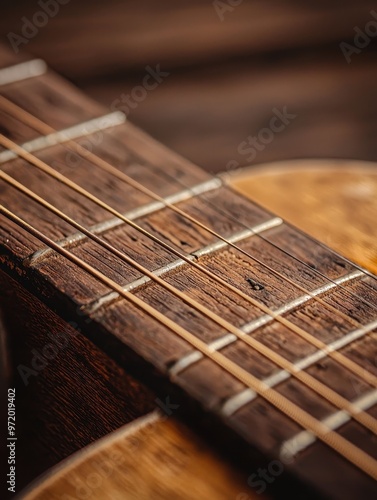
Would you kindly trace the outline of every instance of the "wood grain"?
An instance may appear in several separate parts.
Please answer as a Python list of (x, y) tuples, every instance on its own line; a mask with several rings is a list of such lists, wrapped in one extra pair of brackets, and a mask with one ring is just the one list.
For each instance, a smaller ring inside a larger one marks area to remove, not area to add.
[[(81, 309), (109, 292), (108, 288), (52, 252), (37, 260), (29, 259), (43, 245), (3, 217), (0, 226), (2, 267), (64, 318), (74, 317), (83, 328), (83, 334), (118, 365), (163, 395), (177, 396), (181, 417), (201, 423), (211, 437), (233, 440), (229, 455), (252, 457), (254, 466), (278, 454), (281, 443), (301, 429), (292, 421), (260, 398), (250, 402), (230, 418), (221, 417), (220, 410), (226, 399), (239, 393), (245, 386), (207, 359), (202, 359), (174, 377), (168, 375), (173, 363), (192, 350), (189, 344), (124, 299), (120, 299), (86, 316)], [(326, 279), (315, 274), (316, 269), (334, 279), (345, 275), (356, 268), (343, 259), (286, 224), (266, 231), (267, 240), (250, 236), (239, 245), (263, 260), (259, 263), (235, 249), (227, 247), (197, 259), (205, 268), (210, 269), (248, 295), (274, 308), (302, 294), (294, 283), (312, 290)], [(156, 193), (177, 192), (209, 177), (204, 172), (159, 145), (128, 123), (104, 133), (100, 144), (88, 136), (95, 153), (106, 158), (133, 177), (149, 179)], [(288, 317), (328, 343), (359, 325), (372, 320), (377, 293), (374, 279), (366, 276), (327, 292), (322, 299), (352, 318), (331, 314), (323, 304), (307, 302), (291, 311)], [(81, 99), (81, 94), (54, 75), (47, 75), (5, 89), (4, 94), (58, 128), (102, 111), (98, 106)], [(180, 203), (180, 207), (226, 237), (270, 218), (270, 214), (228, 187), (223, 186)], [(355, 468), (344, 462), (334, 453), (317, 443), (286, 470), (287, 482), (293, 473), (312, 488), (344, 496), (362, 487), (366, 498), (374, 486)], [(144, 197), (121, 184), (88, 161), (80, 161), (75, 169), (67, 162), (67, 151), (63, 145), (36, 153), (43, 160), (122, 212), (145, 204)], [(242, 303), (236, 293), (218, 286), (207, 277), (199, 276), (197, 270), (185, 265), (163, 276), (187, 294), (198, 299), (217, 313), (239, 325), (262, 314), (258, 307)], [(7, 162), (6, 170), (83, 224), (93, 224), (111, 218), (104, 209), (74, 193), (45, 174), (40, 174), (24, 160)], [(205, 342), (222, 336), (224, 332), (201, 313), (177, 300), (173, 295), (154, 283), (147, 283), (132, 292)], [(215, 238), (166, 207), (138, 219), (138, 223), (179, 251), (188, 254)], [(72, 233), (72, 229), (39, 205), (4, 184), (2, 191), (4, 203), (49, 236), (57, 240)], [(84, 239), (68, 247), (122, 286), (135, 277), (120, 258)], [(293, 362), (312, 348), (279, 324), (273, 322), (252, 333), (260, 340), (280, 350)], [(131, 248), (135, 255), (144, 255), (144, 262), (152, 268), (160, 263), (155, 258), (172, 259), (172, 255), (140, 249), (148, 246), (122, 223), (118, 228), (104, 231), (104, 236), (120, 248)], [(257, 376), (267, 376), (276, 372), (277, 367), (256, 353), (247, 345), (238, 342), (225, 348), (224, 355)], [(277, 390), (287, 395), (320, 419), (335, 409), (303, 386), (287, 379)], [(316, 376), (347, 397), (355, 397), (344, 369), (328, 362), (325, 376), (319, 364), (311, 367)], [(347, 351), (347, 356), (373, 369), (374, 348), (367, 335)], [(371, 454), (369, 434), (353, 422), (339, 431)], [(339, 477), (337, 482), (321, 482), (323, 457)], [(264, 263), (283, 273), (290, 282), (265, 269)], [(357, 377), (355, 384), (362, 392), (368, 390)], [(302, 263), (287, 255), (284, 250), (294, 254)], [(40, 105), (37, 110), (34, 101), (37, 92)], [(263, 286), (257, 287), (250, 285), (255, 281)]]
[[(190, 67), (194, 64), (205, 65), (214, 61), (256, 54), (334, 43), (354, 36), (353, 27), (359, 24), (364, 25), (375, 5), (372, 0), (362, 0), (356, 5), (351, 0), (343, 1), (341, 17), (337, 2), (300, 3), (290, 0), (259, 0), (252, 2), (241, 2), (236, 8), (227, 10), (221, 19), (212, 3), (205, 0), (185, 0), (178, 3), (171, 0), (160, 1), (158, 8), (149, 0), (137, 2), (112, 0), (106, 3), (83, 1), (79, 3), (71, 2), (60, 6), (59, 12), (33, 37), (19, 47), (20, 52), (30, 51), (54, 64), (56, 70), (72, 78), (83, 77), (87, 78), (130, 70), (143, 69), (146, 64), (161, 64), (170, 68)], [(39, 7), (22, 0), (15, 10), (11, 4), (4, 10), (0, 25), (0, 31), (10, 50), (11, 46), (7, 37), (9, 32), (20, 34), (23, 25), (22, 16), (31, 19)]]
[(0, 272), (1, 294), (1, 307), (10, 350), (8, 361), (12, 369), (7, 380), (7, 387), (16, 387), (17, 403), (17, 487), (18, 491), (34, 478), (63, 459), (103, 436), (155, 408), (154, 395), (141, 384), (90, 342), (75, 327), (73, 317), (64, 320), (2, 272)]
[(343, 255), (376, 273), (377, 269), (377, 231), (376, 226), (377, 204), (377, 169), (374, 163), (341, 160), (305, 161), (298, 160), (266, 165), (262, 168), (242, 171), (232, 176), (231, 183), (236, 189), (273, 212), (278, 213), (288, 221), (315, 237)]
[[(209, 447), (184, 425), (172, 419), (166, 419), (154, 413), (127, 426), (66, 461), (57, 469), (50, 471), (47, 476), (29, 488), (29, 493), (25, 492), (24, 498), (28, 500), (57, 500), (63, 498), (80, 498), (79, 494), (87, 493), (92, 499), (114, 500), (129, 499), (148, 500), (152, 498), (158, 500), (184, 500), (209, 498), (219, 500), (227, 500), (234, 498), (248, 490), (245, 477), (230, 468), (224, 460), (220, 460)], [(250, 491), (248, 498), (257, 498)]]
[[(235, 475), (234, 468), (224, 462), (208, 448), (203, 439), (172, 418), (168, 420), (155, 414), (144, 421), (138, 421), (79, 453), (73, 456), (31, 486), (24, 496), (28, 500), (59, 499), (63, 494), (74, 497), (80, 487), (89, 492), (93, 499), (142, 498), (174, 498), (178, 499), (203, 498), (239, 498), (244, 500), (256, 497), (255, 491), (248, 486), (246, 477)], [(334, 162), (326, 162), (326, 171), (323, 170), (323, 163), (313, 162), (304, 166), (299, 163), (293, 169), (283, 164), (244, 172), (231, 180), (231, 184), (237, 189), (275, 211), (284, 214), (286, 218), (297, 225), (304, 224), (307, 231), (325, 242), (329, 235), (327, 224), (332, 224), (331, 241), (327, 242), (336, 249), (336, 243), (348, 238), (340, 250), (349, 258), (357, 260), (364, 256), (364, 251), (374, 244), (376, 235), (366, 215), (375, 212), (376, 197), (370, 196), (377, 187), (377, 176), (364, 164), (346, 162), (334, 169)], [(354, 189), (359, 195), (357, 204), (352, 211), (352, 215), (357, 221), (357, 228), (353, 228), (349, 219), (343, 220), (347, 206), (344, 202), (345, 193), (352, 195)], [(329, 204), (331, 199), (331, 212), (338, 214), (338, 219), (326, 217)], [(365, 261), (366, 266), (373, 271), (373, 262)], [(292, 189), (296, 192), (296, 197), (288, 196)], [(364, 248), (363, 242), (367, 237), (369, 244)], [(363, 238), (354, 239), (360, 232)], [(297, 203), (303, 209), (297, 212)], [(99, 467), (106, 462), (107, 469)], [(165, 457), (161, 464), (161, 454)]]
[[(19, 52), (22, 58), (28, 52), (42, 58), (108, 108), (118, 99), (128, 94), (143, 81), (146, 66), (157, 64), (171, 74), (128, 114), (130, 119), (160, 141), (197, 164), (214, 172), (222, 172), (230, 161), (237, 161), (241, 167), (250, 164), (249, 155), (239, 154), (238, 147), (250, 135), (254, 136), (270, 122), (274, 108), (286, 107), (298, 117), (262, 151), (258, 152), (253, 164), (292, 158), (350, 158), (376, 161), (376, 101), (374, 83), (376, 79), (376, 39), (372, 38), (371, 43), (358, 54), (352, 55), (352, 64), (348, 64), (338, 44), (345, 41), (354, 45), (355, 27), (364, 28), (371, 18), (370, 12), (376, 5), (370, 0), (343, 2), (340, 16), (338, 1), (299, 3), (293, 0), (244, 2), (225, 14), (223, 23), (218, 17), (211, 1), (162, 1), (157, 10), (149, 0), (144, 0), (136, 5), (132, 2), (115, 0), (105, 3), (83, 0), (62, 6), (58, 14), (31, 39)], [(33, 3), (4, 1), (10, 5), (3, 9), (0, 27), (4, 42), (10, 48), (6, 35), (10, 32), (20, 33), (23, 16), (31, 18), (37, 8)]]

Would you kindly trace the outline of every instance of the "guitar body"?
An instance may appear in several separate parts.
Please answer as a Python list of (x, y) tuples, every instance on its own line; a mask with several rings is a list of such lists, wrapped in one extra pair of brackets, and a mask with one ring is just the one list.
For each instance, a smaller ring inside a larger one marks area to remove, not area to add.
[(377, 173), (375, 163), (340, 160), (297, 160), (289, 162), (283, 162), (243, 171), (231, 178), (234, 187), (242, 193), (271, 210), (274, 213), (279, 213), (285, 219), (360, 265), (375, 273), (377, 269), (376, 215), (377, 211)]
[[(203, 498), (221, 500), (249, 500), (260, 498), (259, 492), (263, 492), (263, 498), (268, 498), (269, 488), (274, 483), (273, 492), (279, 496), (279, 476), (269, 476), (269, 481), (259, 477), (250, 478), (258, 469), (247, 471), (228, 460), (204, 436), (173, 416), (167, 417), (162, 411), (154, 411), (141, 417), (74, 454), (32, 484), (25, 494), (25, 500), (51, 500), (85, 498), (104, 500), (139, 499), (173, 499), (186, 500)], [(274, 212), (280, 214), (288, 221), (373, 272), (377, 272), (377, 228), (375, 222), (377, 211), (377, 170), (374, 165), (362, 162), (325, 160), (320, 162), (310, 160), (279, 163), (245, 170), (229, 176), (228, 181), (235, 189)]]

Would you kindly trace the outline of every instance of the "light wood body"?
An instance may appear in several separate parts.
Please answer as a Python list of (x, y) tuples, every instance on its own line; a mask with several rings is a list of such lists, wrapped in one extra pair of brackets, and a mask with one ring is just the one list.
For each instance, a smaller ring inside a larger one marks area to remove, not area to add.
[[(204, 440), (173, 417), (167, 418), (156, 413), (151, 413), (71, 457), (34, 484), (25, 495), (27, 500), (49, 500), (81, 498), (80, 494), (99, 500), (142, 499), (220, 499), (250, 500), (261, 497), (247, 485), (247, 474), (239, 472), (215, 453)], [(339, 161), (313, 162), (307, 161), (273, 165), (250, 171), (245, 170), (228, 179), (232, 186), (344, 255), (372, 271), (377, 271), (377, 171), (374, 165), (363, 163)]]
[(376, 273), (377, 269), (377, 171), (375, 163), (340, 160), (305, 160), (271, 164), (252, 170), (244, 169), (230, 179), (235, 188), (252, 199), (350, 259)]

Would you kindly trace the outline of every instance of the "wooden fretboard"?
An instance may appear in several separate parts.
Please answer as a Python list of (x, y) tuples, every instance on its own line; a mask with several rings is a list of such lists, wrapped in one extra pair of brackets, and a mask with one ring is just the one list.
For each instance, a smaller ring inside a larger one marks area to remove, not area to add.
[[(0, 49), (0, 96), (63, 134), (44, 134), (0, 104), (0, 132), (170, 246), (310, 334), (376, 376), (377, 281), (328, 249), (286, 224), (280, 219), (235, 192), (219, 178), (215, 178), (165, 148), (123, 119), (123, 115), (109, 112), (85, 97), (79, 91), (49, 70), (39, 60), (20, 63)], [(109, 287), (99, 281), (2, 215), (0, 221), (0, 266), (68, 320), (78, 322), (84, 333), (118, 362), (166, 395), (175, 394), (182, 408), (194, 407), (221, 426), (238, 435), (245, 447), (259, 457), (278, 460), (296, 477), (321, 494), (342, 498), (371, 498), (376, 491), (373, 480), (216, 364)], [(0, 161), (2, 170), (108, 242), (251, 337), (259, 341), (317, 379), (370, 416), (377, 417), (377, 391), (364, 380), (258, 308), (118, 218), (1, 146)], [(2, 204), (51, 239), (97, 269), (142, 300), (287, 398), (376, 460), (377, 456), (375, 437), (350, 415), (331, 404), (287, 372), (202, 314), (37, 203), (2, 181), (0, 187)], [(249, 257), (196, 224), (104, 171), (66, 142), (68, 137), (74, 140), (245, 251)]]

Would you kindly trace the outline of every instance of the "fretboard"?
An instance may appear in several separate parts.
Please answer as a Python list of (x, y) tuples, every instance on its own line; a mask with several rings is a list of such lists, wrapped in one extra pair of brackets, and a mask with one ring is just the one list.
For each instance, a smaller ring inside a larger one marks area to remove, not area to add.
[[(89, 99), (38, 61), (17, 62), (0, 50), (0, 133), (103, 202), (103, 206), (75, 191), (6, 147), (0, 147), (1, 170), (97, 236), (185, 295), (187, 302), (88, 236), (10, 184), (1, 179), (1, 204), (63, 249), (88, 264), (214, 351), (268, 386), (373, 459), (377, 458), (375, 442), (370, 431), (357, 417), (308, 387), (302, 380), (255, 349), (247, 339), (254, 339), (289, 362), (296, 372), (310, 375), (368, 417), (377, 417), (377, 392), (370, 380), (376, 376), (377, 279), (232, 190), (221, 177), (214, 177), (167, 149), (129, 123), (120, 112), (110, 112)], [(293, 475), (320, 493), (345, 498), (367, 498), (375, 492), (375, 482), (368, 475), (223, 367), (219, 363), (122, 295), (119, 290), (100, 280), (7, 217), (0, 216), (0, 266), (69, 321), (76, 321), (87, 336), (116, 360), (162, 392), (178, 396), (182, 408), (194, 407), (239, 437), (246, 448), (270, 460), (278, 460)], [(78, 144), (162, 198), (154, 199), (110, 173), (74, 144)], [(189, 303), (200, 303), (221, 319), (221, 324)], [(359, 375), (345, 366), (347, 360), (364, 371)], [(304, 338), (299, 332), (307, 333), (314, 342)], [(332, 353), (342, 354), (342, 363)]]

